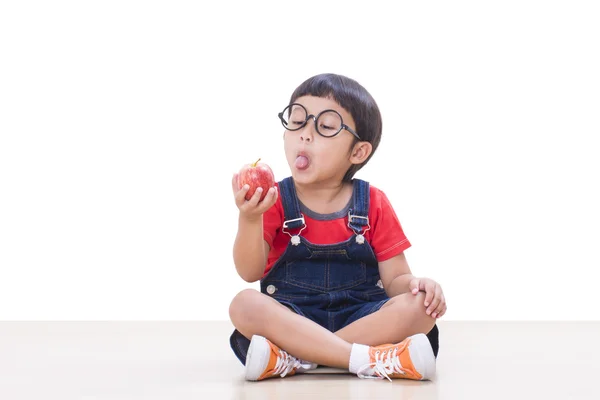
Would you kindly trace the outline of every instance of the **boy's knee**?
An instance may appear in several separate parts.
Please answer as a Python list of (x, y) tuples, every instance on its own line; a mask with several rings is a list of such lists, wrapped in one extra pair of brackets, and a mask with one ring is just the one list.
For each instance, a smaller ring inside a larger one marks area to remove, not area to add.
[(248, 320), (256, 315), (256, 313), (252, 311), (257, 309), (257, 306), (261, 300), (261, 293), (253, 289), (244, 289), (235, 296), (231, 302), (229, 310), (230, 319), (236, 328), (241, 322)]
[(415, 295), (408, 293), (397, 296), (396, 301), (398, 301), (399, 305), (407, 315), (406, 316), (421, 333), (426, 333), (430, 331), (435, 324), (436, 320), (426, 313), (427, 308), (424, 304), (426, 295), (422, 292), (420, 292)]
[(246, 308), (254, 295), (255, 289), (244, 289), (235, 296), (230, 303), (229, 312), (230, 317), (233, 321), (240, 314), (244, 314), (244, 308)]

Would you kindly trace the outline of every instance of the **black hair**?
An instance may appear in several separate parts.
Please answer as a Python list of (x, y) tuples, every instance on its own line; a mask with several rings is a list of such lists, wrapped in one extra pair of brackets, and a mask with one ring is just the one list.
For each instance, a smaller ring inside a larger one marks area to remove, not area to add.
[[(290, 104), (296, 101), (301, 96), (312, 96), (324, 98), (330, 97), (349, 113), (356, 123), (355, 131), (362, 140), (371, 143), (372, 151), (368, 158), (361, 164), (355, 164), (350, 167), (343, 178), (344, 181), (351, 181), (353, 177), (371, 158), (378, 146), (381, 139), (382, 129), (382, 120), (380, 111), (375, 101), (368, 91), (356, 81), (341, 75), (327, 73), (311, 77), (301, 84), (293, 93), (290, 100)], [(360, 140), (355, 138), (352, 147)]]

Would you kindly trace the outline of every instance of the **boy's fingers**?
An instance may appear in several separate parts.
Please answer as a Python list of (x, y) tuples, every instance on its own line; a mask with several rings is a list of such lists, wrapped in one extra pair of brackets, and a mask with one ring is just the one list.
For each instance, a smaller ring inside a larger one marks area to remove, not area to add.
[[(425, 307), (429, 307), (434, 297), (435, 293), (435, 288), (433, 288), (429, 285), (426, 285), (425, 289), (426, 293), (426, 295), (424, 303)], [(427, 314), (429, 315), (429, 311)]]
[(417, 278), (416, 278), (412, 280), (411, 281), (409, 284), (409, 288), (412, 294), (417, 294), (419, 291), (419, 284), (420, 280)]
[(434, 312), (432, 315), (433, 318), (441, 318), (443, 315), (445, 311), (445, 309), (442, 309), (438, 312)]
[(439, 312), (438, 308), (441, 303), (441, 294), (442, 296), (441, 288), (437, 284), (434, 290), (434, 297), (427, 311), (428, 316), (430, 314), (435, 318), (434, 313)]
[(445, 312), (447, 308), (445, 297), (442, 292), (441, 299), (441, 301), (439, 306), (438, 307), (439, 311), (437, 316), (438, 318), (442, 316)]
[(248, 203), (250, 207), (256, 207), (259, 202), (260, 198), (262, 194), (262, 187), (258, 187), (255, 191)]
[(445, 316), (445, 314), (447, 310), (447, 306), (444, 306), (443, 310), (442, 310), (438, 316), (438, 318), (442, 317), (444, 314)]
[(447, 309), (446, 305), (444, 300), (443, 299), (438, 308), (440, 310), (436, 312), (437, 316), (433, 318), (438, 318), (442, 317), (445, 313)]
[(238, 207), (242, 207), (240, 206), (244, 205), (245, 199), (246, 194), (249, 189), (249, 187), (248, 185), (244, 185), (235, 195), (236, 204)]
[(267, 211), (270, 207), (274, 205), (277, 199), (277, 195), (276, 190), (274, 187), (270, 187), (265, 197), (259, 206), (260, 211), (263, 212)]
[(276, 186), (274, 186), (268, 190), (272, 190), (272, 192), (270, 195), (272, 200), (270, 206), (274, 205), (277, 201), (278, 197), (278, 191)]

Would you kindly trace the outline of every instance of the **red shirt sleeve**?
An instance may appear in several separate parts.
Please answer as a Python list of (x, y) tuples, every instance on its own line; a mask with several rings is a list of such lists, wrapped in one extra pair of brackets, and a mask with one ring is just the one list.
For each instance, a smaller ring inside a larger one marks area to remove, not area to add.
[(386, 195), (378, 189), (371, 186), (370, 193), (370, 215), (372, 215), (372, 233), (370, 243), (379, 263), (400, 254), (412, 245), (407, 238), (403, 230), (400, 222), (393, 208)]
[[(263, 235), (264, 239), (269, 245), (272, 250), (273, 248), (273, 243), (276, 236), (277, 232), (281, 227), (283, 222), (283, 206), (279, 195), (276, 203), (263, 214)], [(280, 185), (276, 184), (278, 190)]]

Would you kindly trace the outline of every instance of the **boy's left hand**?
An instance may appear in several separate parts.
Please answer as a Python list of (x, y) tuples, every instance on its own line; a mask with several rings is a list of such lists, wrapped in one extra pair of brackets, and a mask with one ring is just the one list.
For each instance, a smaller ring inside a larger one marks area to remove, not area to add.
[(434, 318), (439, 318), (445, 314), (447, 308), (446, 305), (446, 301), (441, 286), (433, 280), (428, 278), (415, 278), (409, 282), (409, 289), (412, 294), (415, 295), (421, 291), (426, 293), (424, 304), (426, 308), (426, 314), (430, 315)]

